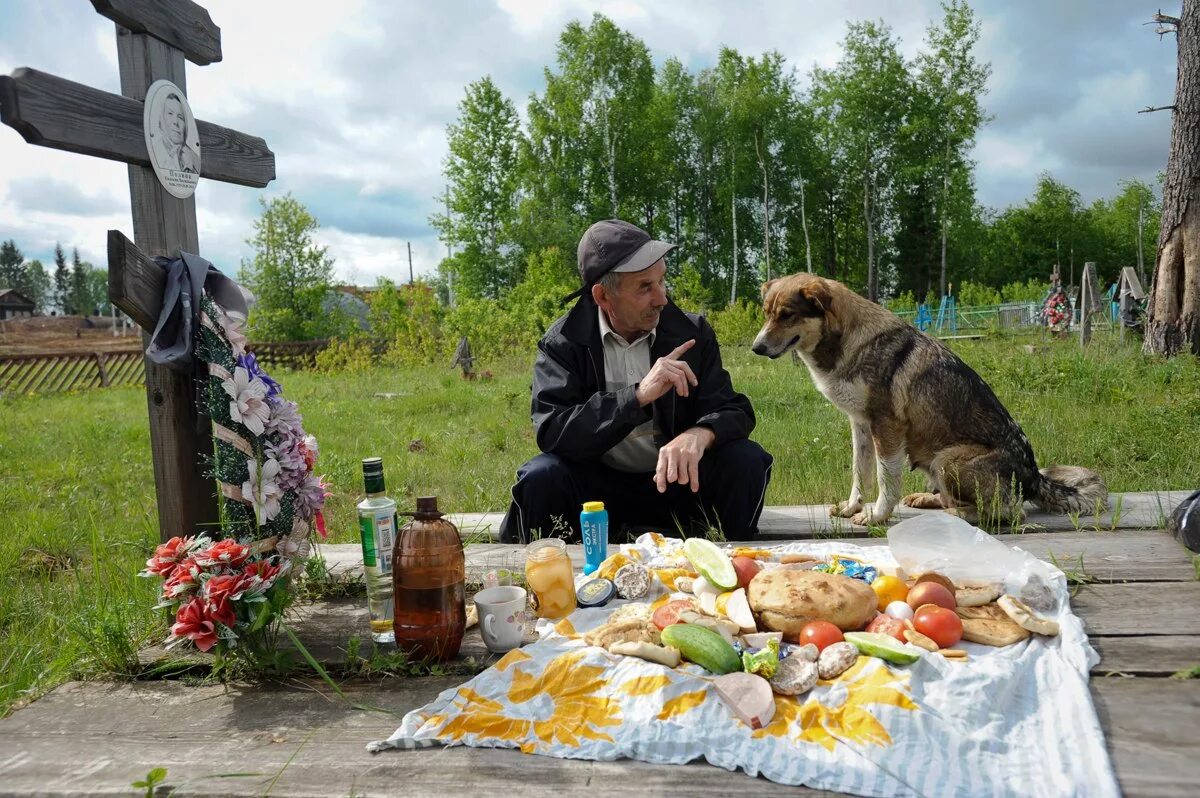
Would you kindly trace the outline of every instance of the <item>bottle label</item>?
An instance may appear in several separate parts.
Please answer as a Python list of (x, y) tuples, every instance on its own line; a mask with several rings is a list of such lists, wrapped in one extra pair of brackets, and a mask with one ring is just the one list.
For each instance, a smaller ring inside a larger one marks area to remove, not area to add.
[(378, 568), (380, 574), (390, 574), (392, 569), (392, 551), (394, 539), (395, 521), (395, 514), (380, 513), (360, 516), (360, 530), (362, 543), (364, 568)]

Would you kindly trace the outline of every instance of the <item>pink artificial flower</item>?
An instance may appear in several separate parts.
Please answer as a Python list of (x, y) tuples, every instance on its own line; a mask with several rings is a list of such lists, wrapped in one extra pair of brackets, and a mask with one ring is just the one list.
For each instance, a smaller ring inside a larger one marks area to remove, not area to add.
[(217, 641), (217, 635), (214, 623), (206, 613), (203, 600), (198, 597), (193, 597), (190, 601), (180, 606), (176, 616), (176, 623), (172, 625), (171, 630), (173, 641), (186, 639), (191, 640), (200, 651), (206, 652), (213, 648)]
[(230, 601), (235, 601), (240, 598), (250, 580), (243, 574), (224, 574), (211, 577), (204, 583), (202, 594), (210, 606), (226, 604)]
[(242, 545), (231, 539), (225, 539), (215, 543), (207, 549), (198, 553), (195, 557), (197, 564), (203, 567), (219, 566), (240, 567), (250, 555), (249, 547)]
[(270, 584), (279, 574), (281, 569), (275, 565), (266, 560), (261, 560), (247, 564), (245, 571), (246, 577), (258, 577), (263, 583)]
[(205, 610), (207, 617), (215, 624), (219, 624), (233, 630), (237, 622), (236, 614), (229, 600), (223, 600), (218, 603), (210, 603), (206, 605)]
[(187, 559), (181, 563), (177, 564), (172, 572), (167, 576), (162, 589), (163, 599), (172, 601), (193, 590), (198, 586), (199, 567), (194, 559)]
[(301, 444), (301, 450), (303, 454), (307, 470), (311, 471), (314, 467), (319, 454), (319, 449), (317, 441), (314, 435), (305, 435)]
[(152, 557), (146, 561), (146, 569), (140, 573), (144, 576), (168, 576), (196, 545), (198, 539), (194, 536), (184, 537), (176, 536), (157, 547)]

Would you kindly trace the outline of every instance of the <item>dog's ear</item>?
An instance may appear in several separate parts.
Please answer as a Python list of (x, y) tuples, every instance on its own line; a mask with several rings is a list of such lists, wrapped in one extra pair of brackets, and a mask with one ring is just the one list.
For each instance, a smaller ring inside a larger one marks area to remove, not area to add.
[(820, 309), (826, 316), (830, 311), (832, 307), (832, 296), (828, 287), (823, 280), (811, 282), (803, 287), (801, 291), (802, 295), (811, 303)]
[(761, 298), (765, 300), (771, 286), (778, 282), (780, 278), (776, 278), (768, 281), (762, 284), (761, 289)]

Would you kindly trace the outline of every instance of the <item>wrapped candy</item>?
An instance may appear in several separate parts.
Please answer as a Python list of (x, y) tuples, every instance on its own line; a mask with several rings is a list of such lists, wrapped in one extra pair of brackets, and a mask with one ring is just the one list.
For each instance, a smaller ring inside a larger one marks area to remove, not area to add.
[(868, 584), (872, 583), (878, 574), (875, 567), (854, 559), (836, 557), (832, 557), (827, 563), (817, 566), (814, 570), (825, 573), (842, 575), (860, 580)]
[(772, 638), (765, 647), (756, 651), (747, 651), (742, 654), (743, 670), (748, 673), (754, 673), (768, 679), (774, 676), (779, 666), (779, 642)]

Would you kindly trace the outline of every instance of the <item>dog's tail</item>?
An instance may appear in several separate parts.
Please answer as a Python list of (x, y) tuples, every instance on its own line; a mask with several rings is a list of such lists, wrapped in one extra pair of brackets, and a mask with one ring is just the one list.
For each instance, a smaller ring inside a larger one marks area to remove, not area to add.
[(1041, 469), (1036, 485), (1036, 494), (1030, 500), (1042, 510), (1063, 514), (1088, 512), (1107, 508), (1108, 489), (1101, 475), (1089, 469), (1077, 466), (1052, 465)]

